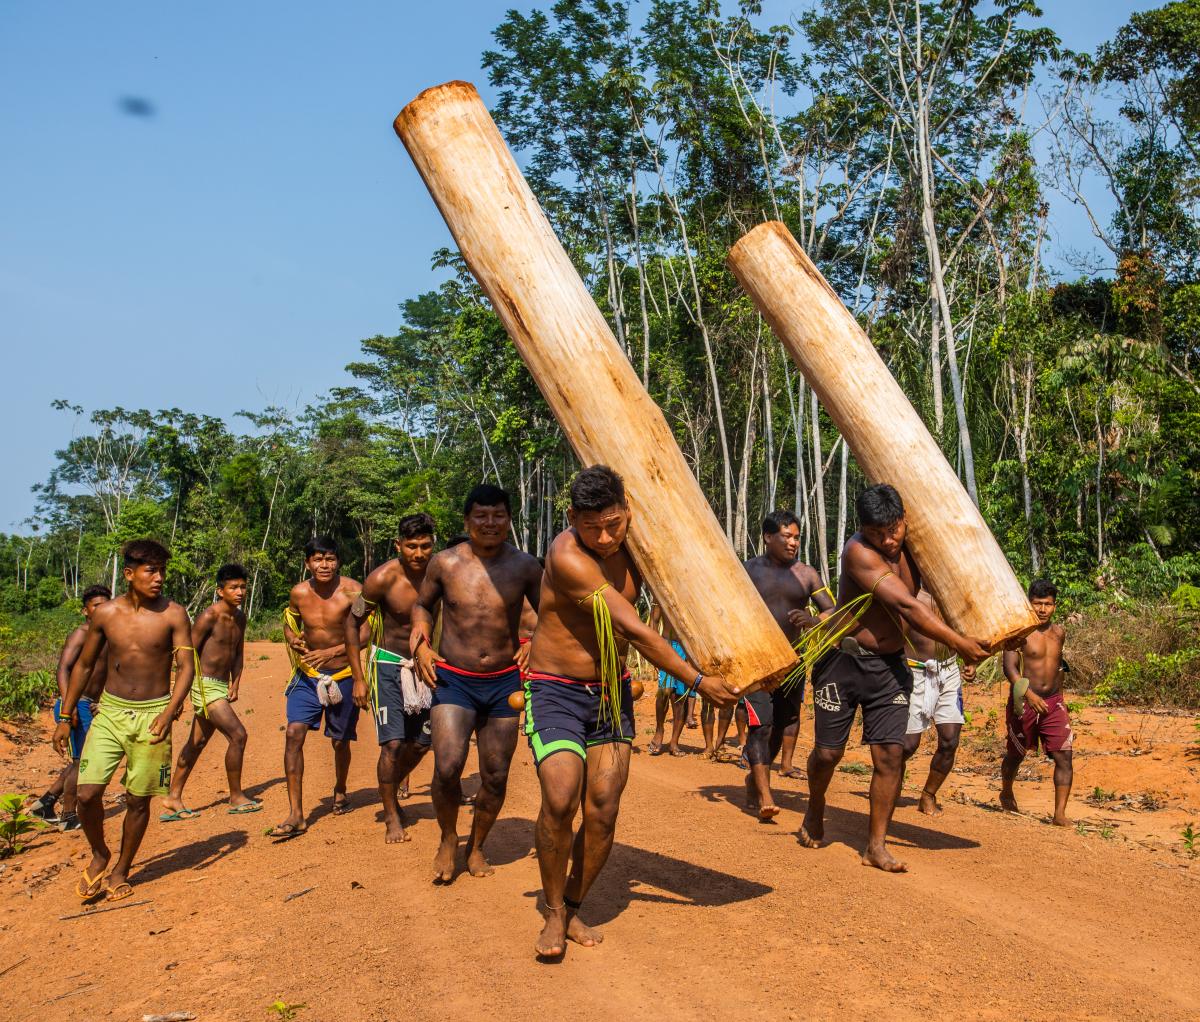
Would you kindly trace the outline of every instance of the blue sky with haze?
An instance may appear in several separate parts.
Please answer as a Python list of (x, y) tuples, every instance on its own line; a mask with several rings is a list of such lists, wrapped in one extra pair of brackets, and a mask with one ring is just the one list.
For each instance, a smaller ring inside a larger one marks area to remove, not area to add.
[[(225, 417), (272, 403), (298, 409), (329, 388), (348, 382), (342, 366), (357, 356), (360, 338), (396, 331), (399, 302), (436, 284), (429, 256), (450, 237), (390, 125), (395, 113), (422, 88), (457, 77), (473, 81), (490, 97), (478, 62), (506, 8), (549, 5), (476, 0), (335, 4), (297, 0), (287, 3), (7, 3), (0, 10), (0, 332), (9, 391), (0, 406), (1, 467), (0, 531), (16, 531), (34, 506), (29, 487), (46, 476), (56, 450), (87, 424), (49, 407), (60, 396), (87, 407), (179, 408)], [(1046, 20), (1072, 49), (1092, 49), (1146, 2), (1045, 0)], [(1092, 246), (1085, 222), (1058, 201), (1056, 250)], [(810, 4), (767, 0), (765, 14), (780, 23)]]

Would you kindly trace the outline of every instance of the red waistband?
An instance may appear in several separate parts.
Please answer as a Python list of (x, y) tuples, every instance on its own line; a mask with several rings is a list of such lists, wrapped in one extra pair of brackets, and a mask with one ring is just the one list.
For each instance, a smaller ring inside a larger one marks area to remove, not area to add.
[(464, 677), (483, 679), (495, 679), (509, 674), (518, 670), (516, 662), (497, 671), (481, 673), (469, 671), (455, 666), (444, 660), (439, 660), (436, 664), (436, 668)]
[[(528, 671), (524, 677), (528, 680), (535, 680), (550, 681), (573, 685), (579, 685), (592, 686), (601, 684), (600, 679), (580, 679), (537, 671)], [(624, 671), (621, 678), (622, 682), (631, 680), (630, 672)]]

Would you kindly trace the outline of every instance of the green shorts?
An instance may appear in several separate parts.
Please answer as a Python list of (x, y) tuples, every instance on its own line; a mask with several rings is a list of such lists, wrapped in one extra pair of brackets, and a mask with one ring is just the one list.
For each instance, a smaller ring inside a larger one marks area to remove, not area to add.
[(143, 701), (125, 700), (103, 692), (79, 760), (78, 785), (108, 785), (123, 759), (127, 765), (121, 782), (129, 793), (138, 796), (166, 795), (169, 791), (172, 756), (170, 730), (162, 742), (150, 745), (152, 723), (169, 705), (169, 696)]
[(230, 681), (217, 679), (207, 676), (197, 676), (193, 682), (190, 695), (192, 704), (197, 713), (204, 713), (207, 706), (218, 700), (228, 700)]

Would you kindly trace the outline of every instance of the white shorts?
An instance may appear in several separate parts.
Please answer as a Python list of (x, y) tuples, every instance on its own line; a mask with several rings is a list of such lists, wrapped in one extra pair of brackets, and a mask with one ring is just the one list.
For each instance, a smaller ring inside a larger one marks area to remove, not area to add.
[(936, 724), (960, 724), (964, 723), (961, 676), (956, 659), (949, 659), (941, 662), (928, 661), (922, 666), (910, 661), (914, 682), (909, 704), (909, 713), (907, 727), (907, 734), (921, 733)]

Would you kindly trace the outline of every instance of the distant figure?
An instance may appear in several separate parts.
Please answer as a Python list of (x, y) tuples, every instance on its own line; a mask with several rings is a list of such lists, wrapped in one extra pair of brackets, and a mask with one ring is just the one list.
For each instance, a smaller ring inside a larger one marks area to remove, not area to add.
[(1029, 587), (1028, 596), (1041, 624), (1026, 638), (1020, 650), (1003, 653), (1003, 669), (1012, 689), (1006, 708), (1007, 750), (1001, 766), (1002, 786), (999, 803), (1007, 811), (1018, 812), (1013, 785), (1019, 767), (1028, 752), (1035, 751), (1039, 742), (1054, 765), (1055, 808), (1052, 823), (1064, 827), (1071, 826), (1066, 810), (1073, 780), (1072, 746), (1073, 736), (1063, 690), (1065, 628), (1052, 620), (1056, 607), (1057, 588), (1049, 581), (1037, 580)]
[[(171, 768), (171, 728), (190, 692), (194, 674), (194, 652), (191, 646), (190, 623), (184, 608), (162, 595), (168, 551), (155, 541), (139, 539), (126, 545), (123, 552), (126, 593), (95, 608), (82, 651), (74, 666), (53, 740), (55, 749), (62, 755), (70, 738), (72, 716), (87, 687), (102, 648), (108, 663), (107, 679), (80, 758), (78, 785), (78, 815), (93, 854), (75, 890), (83, 902), (105, 895), (109, 901), (123, 901), (134, 894), (127, 876), (148, 825), (151, 798), (168, 794)], [(103, 794), (123, 759), (126, 765), (122, 781), (126, 791), (122, 840), (116, 864), (110, 868), (111, 854), (105, 836)], [(175, 665), (175, 683), (172, 691), (171, 665)]]
[[(71, 671), (80, 655), (95, 609), (112, 598), (111, 590), (103, 584), (87, 588), (82, 595), (82, 608), (85, 620), (67, 636), (60, 654), (56, 672), (56, 680), (59, 694), (54, 705), (54, 717), (56, 724), (68, 719), (72, 725), (68, 746), (69, 760), (47, 792), (28, 805), (27, 812), (49, 823), (58, 823), (64, 832), (80, 829), (76, 806), (78, 763), (107, 673), (107, 659), (99, 658), (86, 685), (83, 695), (70, 717), (64, 717), (60, 709), (67, 693)], [(55, 812), (55, 805), (61, 796), (63, 804), (61, 819)]]
[[(672, 731), (667, 750), (671, 756), (682, 756), (679, 742), (695, 697), (688, 694), (688, 684), (675, 678), (664, 670), (660, 669), (655, 702), (655, 733), (648, 747), (649, 756), (657, 756), (663, 752), (666, 717), (669, 708), (672, 722)], [(648, 627), (659, 632), (679, 657), (686, 660), (686, 652), (678, 640), (677, 634), (663, 612), (660, 605), (654, 604)]]
[(174, 822), (195, 818), (199, 813), (186, 807), (183, 801), (184, 786), (214, 732), (219, 731), (227, 740), (225, 763), (229, 795), (227, 812), (236, 816), (261, 811), (261, 803), (247, 796), (242, 788), (242, 769), (248, 733), (231, 704), (237, 703), (244, 660), (246, 620), (242, 607), (247, 591), (247, 572), (241, 565), (231, 563), (220, 566), (216, 575), (216, 600), (198, 616), (192, 627), (192, 644), (195, 648), (200, 670), (193, 683), (191, 697), (194, 713), (188, 740), (180, 751), (172, 780), (170, 796), (162, 801), (167, 812), (159, 816), (160, 822)]

